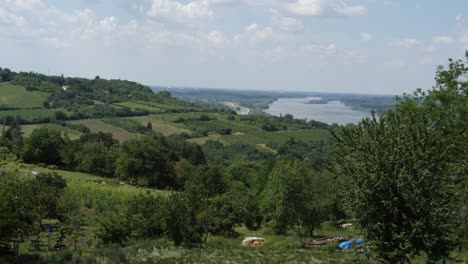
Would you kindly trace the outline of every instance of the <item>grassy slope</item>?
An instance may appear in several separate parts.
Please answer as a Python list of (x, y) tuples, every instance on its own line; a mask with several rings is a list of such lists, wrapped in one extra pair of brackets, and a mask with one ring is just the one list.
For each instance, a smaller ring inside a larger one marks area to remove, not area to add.
[(19, 108), (24, 109), (29, 108), (42, 107), (42, 104), (46, 96), (46, 94), (35, 92), (29, 92), (23, 87), (6, 83), (0, 83), (0, 106), (4, 106), (14, 108)]
[(167, 110), (182, 110), (189, 111), (198, 110), (196, 109), (198, 108), (189, 106), (174, 102), (155, 103), (155, 102), (133, 101), (131, 101), (127, 102), (117, 103), (116, 105), (129, 108), (149, 111), (153, 113), (163, 113)]
[(76, 130), (69, 128), (53, 124), (39, 124), (37, 125), (25, 125), (21, 126), (22, 131), (24, 134), (22, 136), (27, 137), (31, 134), (34, 129), (41, 127), (48, 127), (56, 129), (62, 131), (62, 133), (66, 133), (71, 140), (75, 140), (79, 138), (82, 134), (82, 133)]
[(115, 138), (120, 141), (124, 141), (135, 138), (138, 136), (136, 135), (131, 133), (121, 128), (119, 128), (95, 119), (91, 119), (87, 120), (82, 120), (70, 121), (70, 123), (75, 124), (80, 124), (84, 125), (89, 128), (92, 132), (99, 132), (112, 133), (114, 137)]
[[(55, 124), (36, 124), (32, 125), (21, 125), (21, 130), (23, 133), (23, 137), (29, 137), (33, 130), (37, 128), (43, 127), (47, 127), (59, 130), (60, 131), (64, 134), (68, 135), (68, 136), (71, 140), (75, 140), (79, 138), (82, 134), (82, 133), (76, 130), (67, 127), (63, 127)], [(3, 129), (7, 129), (7, 126), (0, 125), (0, 131), (3, 131)]]
[[(208, 136), (189, 139), (190, 142), (202, 144), (209, 140), (218, 140), (223, 144), (244, 143), (264, 149), (263, 145), (271, 143), (281, 143), (286, 141), (291, 138), (295, 138), (301, 140), (310, 142), (314, 141), (327, 140), (331, 135), (329, 131), (325, 129), (295, 129), (284, 131), (269, 132), (264, 131), (253, 125), (247, 124), (237, 120), (228, 120), (226, 115), (218, 113), (204, 113), (191, 112), (187, 113), (154, 114), (149, 116), (137, 117), (128, 118), (137, 121), (144, 125), (151, 121), (153, 126), (153, 130), (161, 133), (164, 135), (168, 135), (185, 133), (190, 134), (197, 131), (207, 130), (216, 131), (216, 129), (228, 128), (232, 129), (232, 135), (220, 135), (214, 132)], [(78, 120), (70, 123), (87, 125), (93, 132), (111, 132), (119, 141), (124, 141), (135, 137), (135, 135), (121, 128), (116, 127), (98, 120)], [(217, 119), (209, 121), (198, 121), (199, 115), (206, 115)], [(181, 122), (174, 122), (181, 118), (185, 120)]]
[[(29, 121), (33, 121), (37, 119), (41, 119), (49, 117), (49, 118), (53, 118), (58, 110), (54, 109), (47, 109), (44, 108), (40, 109), (31, 109), (9, 110), (4, 110), (0, 111), (0, 119), (7, 116), (17, 117), (18, 116), (25, 120)], [(61, 110), (65, 113), (66, 111)]]
[(155, 194), (166, 194), (169, 192), (160, 190), (144, 188), (121, 183), (118, 179), (106, 178), (85, 173), (75, 172), (55, 169), (57, 170), (45, 168), (30, 164), (26, 164), (11, 160), (0, 162), (0, 170), (5, 171), (18, 171), (21, 176), (28, 177), (32, 177), (32, 171), (43, 172), (54, 172), (62, 176), (67, 182), (69, 192), (79, 200), (87, 200), (87, 202), (92, 204), (99, 203), (99, 197), (108, 195), (115, 196), (116, 199), (124, 199), (133, 195), (149, 191)]
[(153, 130), (162, 134), (166, 136), (176, 134), (186, 133), (189, 134), (192, 132), (188, 130), (180, 128), (168, 122), (160, 120), (158, 120), (152, 116), (141, 116), (137, 117), (133, 117), (129, 118), (135, 120), (139, 122), (143, 125), (146, 126), (148, 122), (151, 122), (152, 126), (152, 130)]

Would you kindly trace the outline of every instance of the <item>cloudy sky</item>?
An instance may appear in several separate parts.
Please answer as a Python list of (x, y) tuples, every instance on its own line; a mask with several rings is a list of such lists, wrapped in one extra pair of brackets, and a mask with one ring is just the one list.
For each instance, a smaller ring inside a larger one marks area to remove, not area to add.
[(271, 90), (285, 90), (395, 94), (413, 91), (416, 87), (428, 88), (432, 86), (436, 65), (445, 64), (449, 57), (461, 58), (468, 47), (468, 0), (65, 0), (0, 0), (0, 67), (8, 67), (17, 71), (32, 71), (70, 76), (130, 79), (152, 85)]

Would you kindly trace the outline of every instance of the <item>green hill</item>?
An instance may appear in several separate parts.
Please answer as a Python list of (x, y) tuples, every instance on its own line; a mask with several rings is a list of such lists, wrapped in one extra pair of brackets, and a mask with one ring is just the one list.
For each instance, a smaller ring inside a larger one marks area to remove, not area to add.
[(27, 91), (24, 87), (7, 83), (0, 83), (0, 109), (19, 109), (40, 108), (43, 106), (43, 102), (48, 95), (44, 93), (34, 92)]

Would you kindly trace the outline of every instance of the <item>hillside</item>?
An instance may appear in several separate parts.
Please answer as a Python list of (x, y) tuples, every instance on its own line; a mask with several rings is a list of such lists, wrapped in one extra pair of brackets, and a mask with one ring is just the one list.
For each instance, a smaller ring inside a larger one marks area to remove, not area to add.
[[(278, 117), (261, 114), (240, 115), (223, 105), (191, 103), (176, 99), (167, 91), (154, 92), (148, 87), (131, 81), (75, 78), (34, 73), (17, 73), (3, 70), (0, 74), (5, 82), (0, 85), (2, 135), (0, 141), (0, 263), (66, 263), (72, 261), (90, 263), (220, 263), (228, 261), (235, 263), (396, 263), (404, 258), (414, 263), (425, 263), (437, 258), (448, 263), (462, 263), (467, 259), (466, 216), (466, 134), (465, 119), (459, 117), (466, 114), (466, 95), (461, 90), (466, 84), (446, 89), (443, 78), (439, 78), (441, 87), (419, 97), (406, 97), (393, 109), (387, 110), (378, 118), (368, 118), (355, 125), (341, 126), (296, 119), (290, 113)], [(443, 246), (444, 253), (426, 246), (427, 237)], [(245, 237), (261, 237), (251, 246), (241, 246)], [(382, 104), (382, 109), (390, 107), (376, 96), (367, 104)], [(349, 98), (357, 104), (362, 103), (362, 98)], [(454, 76), (443, 72), (437, 76)], [(364, 240), (359, 246), (354, 242)]]
[(29, 135), (33, 128), (54, 124), (55, 128), (67, 133), (76, 138), (86, 132), (99, 132), (112, 133), (115, 138), (121, 141), (125, 141), (145, 133), (144, 128), (148, 123), (152, 123), (152, 130), (163, 135), (182, 135), (187, 141), (203, 144), (210, 140), (218, 141), (225, 145), (246, 144), (262, 151), (268, 150), (277, 151), (279, 146), (291, 138), (306, 142), (327, 141), (330, 137), (327, 124), (303, 124), (283, 118), (265, 117), (238, 117), (235, 112), (224, 107), (196, 106), (175, 99), (167, 92), (154, 93), (149, 87), (124, 80), (104, 80), (97, 76), (94, 80), (59, 76), (48, 76), (36, 73), (20, 73), (10, 72), (10, 83), (2, 83), (0, 87), (0, 97), (3, 103), (0, 112), (0, 120), (8, 126), (14, 119), (19, 125), (24, 125), (25, 136)]

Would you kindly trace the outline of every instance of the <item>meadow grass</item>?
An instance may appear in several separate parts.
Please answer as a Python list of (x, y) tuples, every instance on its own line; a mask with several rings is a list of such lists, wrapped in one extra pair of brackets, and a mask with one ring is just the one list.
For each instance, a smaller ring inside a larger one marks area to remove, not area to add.
[(125, 102), (117, 103), (116, 105), (133, 109), (146, 110), (152, 113), (164, 113), (168, 111), (169, 110), (176, 110), (193, 111), (200, 110), (195, 107), (184, 105), (177, 102), (161, 103), (150, 102), (144, 101), (128, 101), (130, 102)]
[(191, 131), (186, 129), (180, 128), (166, 121), (157, 120), (152, 116), (139, 116), (137, 117), (132, 117), (128, 119), (137, 120), (141, 124), (145, 126), (150, 122), (151, 122), (152, 126), (152, 130), (160, 133), (164, 135), (165, 136), (169, 136), (169, 135), (186, 133), (190, 135)]
[(138, 137), (138, 135), (129, 132), (124, 129), (109, 124), (96, 119), (89, 119), (85, 120), (81, 120), (69, 121), (69, 123), (74, 124), (81, 124), (87, 127), (91, 130), (91, 132), (97, 133), (98, 132), (111, 133), (115, 139), (116, 139), (122, 142), (125, 141)]
[(229, 145), (229, 143), (228, 143), (222, 139), (222, 136), (218, 134), (210, 134), (209, 136), (203, 137), (187, 139), (187, 141), (201, 145), (205, 144), (208, 140), (217, 141), (220, 143), (224, 145)]
[(43, 108), (41, 109), (30, 109), (8, 110), (4, 110), (0, 111), (0, 119), (1, 119), (8, 116), (15, 117), (20, 117), (24, 120), (28, 121), (29, 122), (41, 122), (46, 118), (51, 118), (55, 117), (55, 113), (59, 110), (53, 109), (47, 109)]
[(152, 113), (162, 113), (164, 112), (161, 108), (147, 105), (142, 104), (130, 101), (129, 102), (125, 102), (117, 103), (115, 104), (122, 107), (132, 108), (130, 109), (146, 110)]
[(60, 131), (65, 135), (66, 133), (71, 140), (75, 140), (80, 138), (83, 134), (80, 132), (76, 130), (58, 125), (52, 124), (37, 124), (33, 125), (22, 125), (21, 128), (24, 137), (29, 137), (29, 136), (32, 132), (34, 130), (41, 127), (45, 127), (55, 129)]
[(42, 107), (42, 104), (45, 99), (47, 95), (44, 93), (35, 92), (31, 92), (27, 91), (24, 87), (7, 83), (0, 83), (0, 106), (5, 107), (26, 109), (31, 108)]

